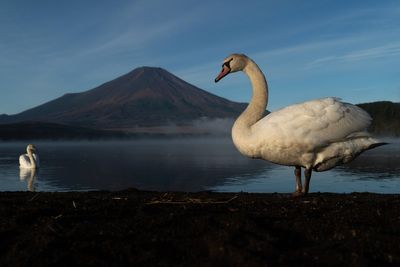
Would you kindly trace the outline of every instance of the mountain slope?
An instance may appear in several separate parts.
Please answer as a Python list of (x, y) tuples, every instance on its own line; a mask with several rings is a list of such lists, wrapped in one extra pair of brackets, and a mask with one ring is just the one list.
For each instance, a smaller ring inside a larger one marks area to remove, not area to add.
[(138, 126), (156, 126), (172, 124), (185, 124), (202, 117), (215, 118), (222, 118), (235, 117), (245, 108), (245, 104), (236, 103), (209, 93), (186, 82), (161, 68), (140, 67), (122, 76), (88, 91), (80, 93), (68, 94), (39, 106), (11, 116), (4, 115), (0, 116), (0, 123), (12, 123), (24, 121), (31, 121), (54, 122), (104, 129), (117, 128), (128, 128)]

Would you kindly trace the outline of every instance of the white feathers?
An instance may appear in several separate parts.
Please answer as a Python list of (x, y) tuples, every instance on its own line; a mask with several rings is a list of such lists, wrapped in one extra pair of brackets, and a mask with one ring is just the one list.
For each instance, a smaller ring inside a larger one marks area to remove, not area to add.
[(349, 162), (372, 145), (380, 142), (370, 137), (366, 130), (371, 122), (371, 118), (368, 113), (356, 106), (342, 102), (337, 98), (330, 97), (306, 102), (299, 104), (292, 105), (271, 113), (259, 121), (251, 127), (254, 139), (258, 140), (259, 154), (265, 159), (283, 165), (301, 166), (319, 171), (327, 170), (340, 164)]
[(369, 125), (371, 121), (371, 117), (365, 111), (358, 107), (347, 103), (340, 102), (339, 99), (330, 97), (306, 102), (299, 104), (292, 105), (271, 113), (252, 126), (253, 133), (258, 132), (265, 132), (269, 138), (278, 139), (287, 146), (294, 144), (300, 144), (310, 146), (314, 149), (328, 145), (331, 143), (344, 139), (348, 136), (358, 132), (363, 132)]
[(28, 144), (27, 149), (26, 147), (27, 154), (24, 154), (19, 157), (19, 160), (20, 168), (30, 168), (35, 169), (39, 167), (39, 158), (36, 152), (37, 152), (37, 150), (35, 146), (31, 144)]
[(40, 166), (39, 156), (36, 154), (32, 154), (33, 160), (35, 161), (36, 165), (37, 166), (33, 166), (33, 164), (32, 164), (28, 154), (24, 154), (19, 156), (19, 162), (20, 168), (39, 168)]

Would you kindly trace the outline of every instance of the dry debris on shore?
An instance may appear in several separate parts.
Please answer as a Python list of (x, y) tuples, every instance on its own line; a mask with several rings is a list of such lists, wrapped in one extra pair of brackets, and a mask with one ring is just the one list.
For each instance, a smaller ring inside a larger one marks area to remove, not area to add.
[(385, 195), (365, 193), (340, 194), (315, 193), (303, 198), (294, 198), (287, 194), (212, 193), (152, 192), (128, 190), (117, 192), (84, 192), (50, 193), (6, 192), (0, 193), (0, 266), (7, 266), (181, 266), (389, 266), (400, 266), (400, 195)]

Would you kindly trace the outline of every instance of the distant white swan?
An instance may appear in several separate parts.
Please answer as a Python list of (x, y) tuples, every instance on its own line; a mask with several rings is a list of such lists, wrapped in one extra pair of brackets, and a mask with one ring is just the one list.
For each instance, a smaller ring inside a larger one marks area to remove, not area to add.
[(19, 160), (20, 168), (31, 168), (35, 169), (40, 167), (39, 157), (37, 153), (37, 150), (35, 146), (31, 144), (29, 144), (26, 149), (27, 153), (28, 154), (24, 154), (20, 155)]
[[(314, 100), (289, 106), (271, 113), (264, 117), (268, 99), (268, 89), (266, 80), (264, 75), (255, 62), (243, 54), (233, 54), (224, 60), (222, 71), (215, 80), (215, 83), (230, 73), (242, 71), (248, 76), (252, 84), (253, 92), (251, 101), (246, 109), (235, 122), (232, 129), (232, 138), (235, 145), (242, 154), (252, 158), (260, 158), (278, 164), (295, 167), (296, 187), (294, 195), (300, 195), (308, 193), (312, 170), (319, 171), (326, 171), (340, 164), (349, 162), (361, 153), (366, 150), (385, 144), (372, 137), (365, 131), (372, 120), (368, 113), (356, 106), (338, 101), (341, 99), (331, 97)], [(301, 180), (301, 167), (305, 168), (304, 173), (305, 181), (303, 186)]]

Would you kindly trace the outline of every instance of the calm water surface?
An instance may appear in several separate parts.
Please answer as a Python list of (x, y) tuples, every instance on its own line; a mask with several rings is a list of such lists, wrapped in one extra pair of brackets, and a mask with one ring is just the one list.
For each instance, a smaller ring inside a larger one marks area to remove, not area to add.
[[(33, 142), (38, 148), (42, 167), (36, 172), (19, 169), (18, 158), (25, 150), (27, 143), (0, 143), (0, 191), (62, 191), (103, 189), (108, 190), (118, 190), (133, 187), (145, 190), (166, 190), (189, 191), (211, 190), (218, 191), (279, 192), (292, 192), (294, 188), (293, 168), (275, 165), (264, 161), (245, 158), (237, 152), (229, 138), (188, 138), (182, 139), (122, 141), (86, 142)], [(326, 172), (314, 173), (311, 180), (311, 192), (359, 192), (400, 193), (400, 141), (391, 140), (391, 144), (368, 151), (351, 163)]]

